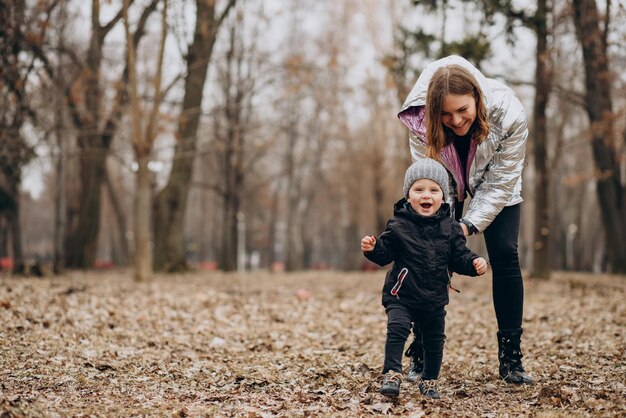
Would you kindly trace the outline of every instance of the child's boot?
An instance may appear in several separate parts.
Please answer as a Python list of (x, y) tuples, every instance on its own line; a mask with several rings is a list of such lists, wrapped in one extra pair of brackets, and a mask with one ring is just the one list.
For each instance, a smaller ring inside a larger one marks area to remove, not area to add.
[(526, 374), (521, 361), (523, 355), (520, 348), (521, 340), (521, 336), (523, 331), (520, 327), (519, 329), (506, 330), (498, 331), (499, 375), (505, 382), (515, 384), (533, 384), (532, 378)]
[(380, 391), (381, 394), (388, 396), (395, 397), (399, 396), (401, 383), (403, 378), (401, 373), (391, 370), (383, 375), (383, 382)]
[(441, 399), (438, 390), (437, 379), (431, 379), (429, 380), (421, 380), (419, 384), (420, 391), (425, 397), (433, 399)]
[(407, 375), (407, 380), (411, 382), (415, 382), (419, 380), (420, 377), (423, 370), (423, 348), (422, 341), (416, 338), (405, 352), (405, 356), (410, 357), (410, 363)]

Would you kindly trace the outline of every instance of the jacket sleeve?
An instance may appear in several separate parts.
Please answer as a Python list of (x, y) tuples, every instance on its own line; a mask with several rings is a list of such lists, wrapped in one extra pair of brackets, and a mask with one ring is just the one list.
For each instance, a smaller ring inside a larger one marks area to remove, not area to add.
[(494, 133), (502, 137), (480, 183), (475, 190), (464, 219), (470, 221), (480, 233), (485, 230), (511, 199), (516, 185), (520, 179), (524, 165), (526, 142), (528, 135), (528, 130), (525, 112), (520, 102), (513, 92), (509, 88), (497, 107), (502, 114), (498, 117), (502, 120), (500, 126), (492, 124), (491, 129), (503, 131)]
[(478, 276), (473, 265), (473, 260), (479, 257), (479, 256), (470, 250), (466, 245), (466, 239), (459, 224), (455, 221), (451, 221), (452, 224), (451, 229), (451, 240), (450, 245), (451, 249), (450, 256), (450, 266), (452, 271), (467, 276)]
[(393, 219), (387, 222), (386, 230), (377, 238), (375, 247), (372, 251), (364, 252), (365, 257), (369, 260), (381, 266), (385, 266), (395, 260), (396, 249), (394, 229), (395, 223)]

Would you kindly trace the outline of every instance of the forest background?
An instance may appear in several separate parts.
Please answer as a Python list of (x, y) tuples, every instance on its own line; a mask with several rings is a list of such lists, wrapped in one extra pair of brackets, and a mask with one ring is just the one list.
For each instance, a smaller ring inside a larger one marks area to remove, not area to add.
[[(523, 267), (535, 277), (549, 277), (551, 269), (626, 273), (626, 10), (623, 2), (586, 0), (518, 1), (484, 0), (396, 1), (98, 0), (3, 0), (0, 7), (0, 172), (0, 257), (3, 268), (19, 273), (40, 271), (48, 262), (52, 269), (134, 266), (135, 279), (148, 280), (154, 272), (193, 269), (247, 270), (366, 269), (359, 247), (360, 236), (381, 233), (401, 190), (402, 175), (410, 162), (407, 132), (395, 116), (420, 72), (430, 61), (451, 54), (463, 55), (487, 75), (511, 85), (527, 108), (529, 129), (520, 251)], [(485, 254), (482, 238), (471, 237), (469, 246)]]

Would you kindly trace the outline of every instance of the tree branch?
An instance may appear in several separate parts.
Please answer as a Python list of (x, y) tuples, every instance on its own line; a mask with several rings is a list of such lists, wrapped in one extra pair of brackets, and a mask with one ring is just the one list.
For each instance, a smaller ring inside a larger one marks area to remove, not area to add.
[(221, 26), (222, 23), (236, 3), (237, 0), (229, 0), (228, 4), (226, 5), (224, 10), (220, 16), (217, 22), (217, 27)]
[(145, 33), (145, 28), (147, 21), (151, 14), (155, 11), (158, 4), (160, 0), (153, 0), (144, 10), (141, 15), (137, 25), (137, 28), (133, 36), (134, 47), (137, 47), (141, 39)]
[(602, 35), (602, 45), (604, 52), (604, 54), (607, 54), (608, 46), (608, 38), (610, 26), (611, 0), (607, 0), (606, 11), (604, 18), (604, 29)]
[[(102, 42), (106, 36), (110, 31), (119, 21), (122, 18), (123, 14), (123, 9), (122, 7), (118, 13), (117, 13), (115, 17), (112, 18), (110, 22), (103, 26), (99, 27), (99, 33), (100, 41)], [(129, 6), (133, 4), (134, 0), (130, 0), (129, 5)]]
[(156, 136), (157, 118), (163, 97), (161, 93), (162, 73), (164, 56), (165, 44), (168, 30), (167, 23), (167, 15), (168, 1), (164, 0), (162, 15), (161, 41), (159, 47), (159, 52), (156, 73), (153, 84), (155, 97), (152, 109), (149, 115), (149, 120), (146, 131), (147, 146), (152, 149), (153, 142)]
[[(129, 74), (128, 57), (125, 66), (119, 81), (118, 80), (114, 103), (113, 107), (104, 127), (103, 134), (103, 141), (106, 143), (110, 143), (117, 127), (117, 122), (120, 118), (124, 107), (128, 101), (128, 96), (126, 93), (126, 87), (128, 80)], [(143, 11), (139, 20), (136, 31), (133, 35), (133, 44), (136, 49), (145, 31), (145, 26), (150, 15), (152, 13), (156, 10), (157, 3), (161, 0), (153, 0)]]
[(213, 191), (219, 195), (223, 195), (224, 191), (222, 187), (219, 186), (221, 185), (203, 182), (191, 182), (191, 187), (196, 187), (202, 189)]

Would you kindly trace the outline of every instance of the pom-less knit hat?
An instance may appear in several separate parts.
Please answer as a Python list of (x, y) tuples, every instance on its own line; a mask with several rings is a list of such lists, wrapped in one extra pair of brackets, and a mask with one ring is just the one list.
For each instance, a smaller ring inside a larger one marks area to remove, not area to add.
[(429, 158), (419, 158), (408, 168), (405, 174), (403, 191), (405, 197), (408, 197), (408, 193), (410, 188), (414, 182), (420, 179), (429, 179), (437, 183), (441, 188), (443, 192), (444, 202), (449, 189), (448, 172), (441, 163)]

